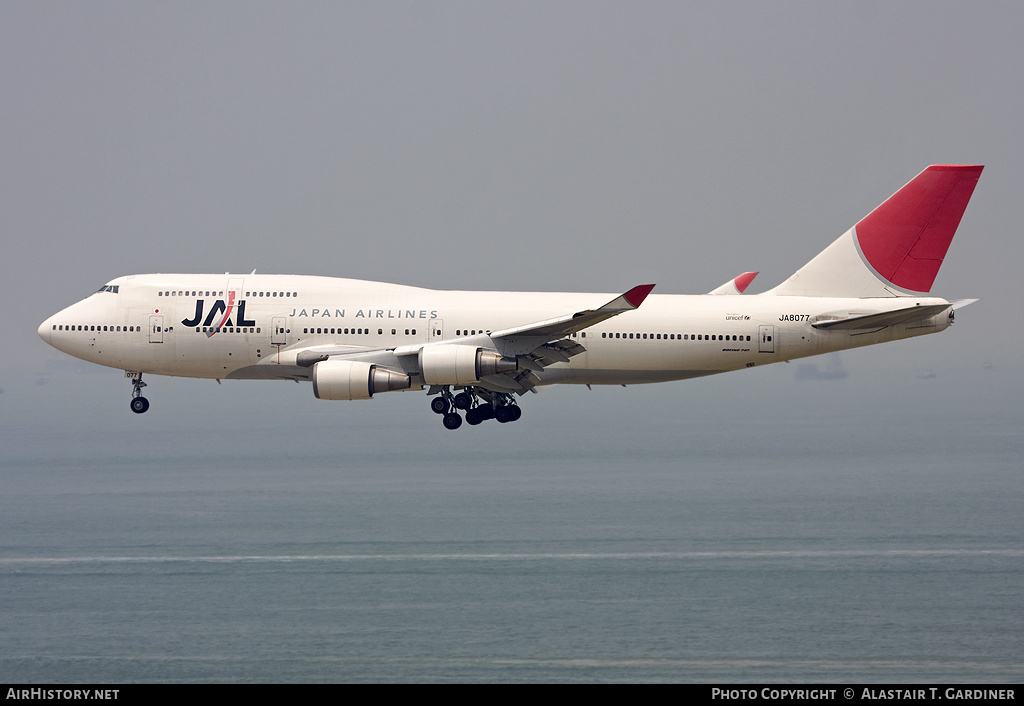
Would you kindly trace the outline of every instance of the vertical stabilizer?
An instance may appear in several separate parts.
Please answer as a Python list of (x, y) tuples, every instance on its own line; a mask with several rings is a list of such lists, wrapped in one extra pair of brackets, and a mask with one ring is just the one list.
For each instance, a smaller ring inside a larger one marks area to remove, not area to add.
[(765, 294), (796, 296), (861, 297), (914, 296), (929, 292), (983, 169), (981, 165), (931, 165), (779, 286)]

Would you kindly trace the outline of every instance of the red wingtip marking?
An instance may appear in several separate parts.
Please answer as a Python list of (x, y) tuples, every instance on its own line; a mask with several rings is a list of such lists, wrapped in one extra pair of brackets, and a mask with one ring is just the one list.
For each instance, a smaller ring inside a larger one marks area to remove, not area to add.
[(635, 287), (623, 294), (623, 296), (631, 306), (635, 308), (639, 307), (656, 285), (652, 284), (649, 284), (647, 285), (640, 285)]
[(978, 175), (983, 169), (985, 165), (961, 165), (937, 164), (935, 165), (931, 165), (924, 171), (953, 171), (976, 172)]
[(862, 252), (876, 272), (897, 286), (912, 291), (929, 292), (984, 166), (979, 165), (931, 165), (856, 225), (856, 236)]
[(747, 272), (742, 274), (734, 279), (734, 284), (739, 292), (743, 293), (750, 284), (755, 278), (759, 272)]

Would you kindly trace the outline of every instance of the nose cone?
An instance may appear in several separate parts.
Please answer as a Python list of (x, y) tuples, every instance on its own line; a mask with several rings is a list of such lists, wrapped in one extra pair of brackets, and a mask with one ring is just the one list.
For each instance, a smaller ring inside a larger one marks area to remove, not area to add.
[(39, 327), (37, 331), (39, 335), (46, 343), (51, 344), (51, 336), (52, 328), (51, 319), (46, 319)]

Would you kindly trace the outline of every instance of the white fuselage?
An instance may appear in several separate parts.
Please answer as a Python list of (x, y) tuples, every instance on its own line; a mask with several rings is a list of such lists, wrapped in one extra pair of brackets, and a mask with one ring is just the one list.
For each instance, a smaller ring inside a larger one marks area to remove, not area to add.
[[(288, 275), (151, 274), (119, 277), (102, 290), (52, 316), (40, 326), (39, 334), (53, 346), (75, 357), (126, 371), (198, 378), (273, 379), (310, 379), (310, 369), (296, 364), (296, 354), (318, 346), (380, 351), (443, 340), (451, 343), (484, 341), (488, 333), (599, 306), (615, 294), (444, 291), (349, 279)], [(936, 332), (952, 323), (951, 307), (940, 297), (835, 298), (794, 296), (650, 295), (639, 309), (623, 313), (569, 336), (587, 350), (537, 373), (541, 383), (628, 384), (684, 379)], [(817, 329), (810, 324), (824, 320), (874, 314), (914, 306), (948, 306), (924, 321), (854, 330)]]

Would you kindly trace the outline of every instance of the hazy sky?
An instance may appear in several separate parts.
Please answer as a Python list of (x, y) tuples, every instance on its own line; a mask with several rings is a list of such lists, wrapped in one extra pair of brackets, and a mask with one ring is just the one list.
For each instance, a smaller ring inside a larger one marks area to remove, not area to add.
[[(281, 272), (360, 277), (442, 288), (620, 291), (641, 282), (658, 282), (658, 293), (701, 293), (745, 270), (760, 270), (755, 292), (776, 285), (930, 163), (981, 163), (987, 166), (933, 291), (948, 298), (981, 297), (942, 335), (855, 353), (849, 381), (874, 369), (954, 375), (956, 369), (1000, 371), (1003, 390), (1021, 387), (1018, 264), (1024, 261), (1021, 223), (1024, 7), (1020, 3), (898, 2), (587, 2), (174, 2), (8, 2), (0, 4), (0, 211), (3, 230), (2, 289), (11, 317), (0, 359), (0, 396), (52, 379), (66, 358), (35, 335), (39, 322), (118, 275), (153, 272)], [(117, 413), (127, 413), (128, 384), (110, 377)], [(51, 406), (58, 388), (23, 396)], [(77, 382), (65, 375), (58, 390), (70, 394)]]

